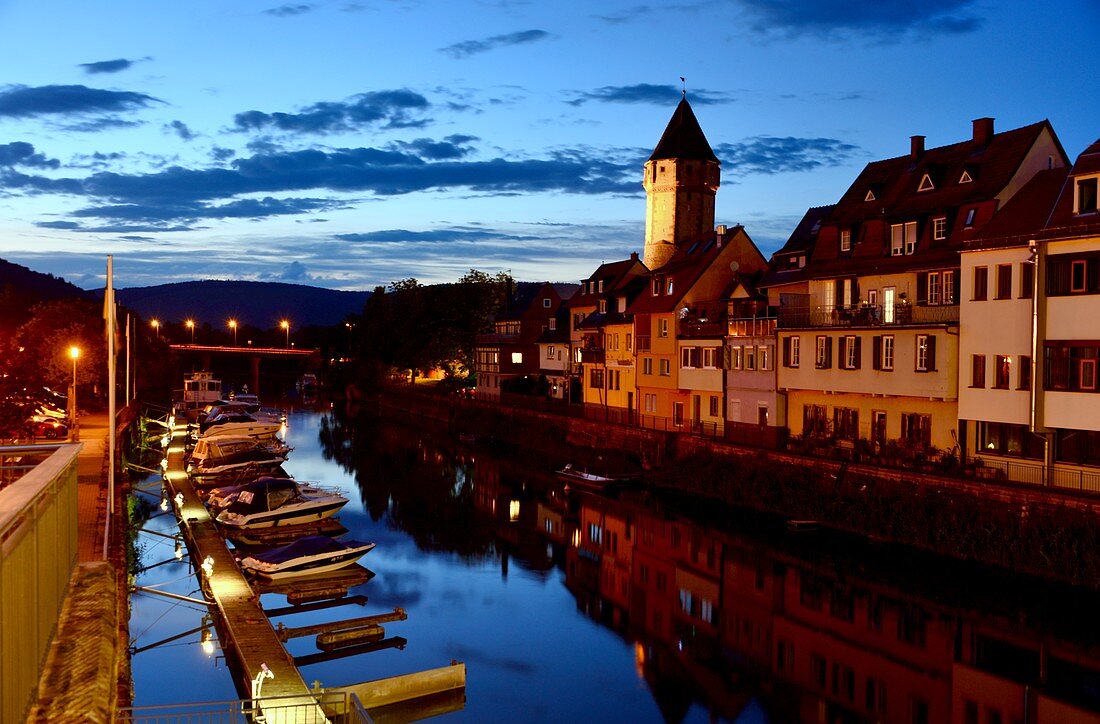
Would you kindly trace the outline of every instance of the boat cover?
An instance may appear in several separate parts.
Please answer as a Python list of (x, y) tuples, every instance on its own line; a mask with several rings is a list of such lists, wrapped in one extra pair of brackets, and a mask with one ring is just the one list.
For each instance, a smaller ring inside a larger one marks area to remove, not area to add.
[(320, 535), (312, 535), (303, 537), (287, 545), (271, 549), (260, 553), (252, 554), (251, 558), (268, 564), (281, 564), (299, 558), (327, 553), (336, 554), (351, 549), (369, 545), (368, 543), (347, 539), (342, 540)]

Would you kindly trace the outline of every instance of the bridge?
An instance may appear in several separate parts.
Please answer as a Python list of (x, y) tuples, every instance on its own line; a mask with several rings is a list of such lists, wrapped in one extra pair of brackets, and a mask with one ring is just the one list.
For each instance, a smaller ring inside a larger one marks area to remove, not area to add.
[[(169, 348), (181, 362), (190, 360), (197, 363), (197, 369), (215, 372), (223, 378), (236, 377), (242, 381), (247, 380), (250, 390), (256, 394), (261, 394), (261, 359), (277, 364), (288, 384), (302, 372), (319, 365), (321, 352), (316, 349), (306, 349), (271, 347), (206, 345), (194, 344), (170, 344)], [(220, 362), (217, 368), (211, 365)]]

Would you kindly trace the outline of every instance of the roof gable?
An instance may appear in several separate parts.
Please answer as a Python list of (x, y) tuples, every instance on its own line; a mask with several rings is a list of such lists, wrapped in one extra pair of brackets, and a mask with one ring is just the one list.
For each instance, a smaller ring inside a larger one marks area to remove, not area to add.
[(649, 160), (666, 159), (693, 159), (719, 162), (704, 134), (685, 96), (677, 106), (662, 136)]

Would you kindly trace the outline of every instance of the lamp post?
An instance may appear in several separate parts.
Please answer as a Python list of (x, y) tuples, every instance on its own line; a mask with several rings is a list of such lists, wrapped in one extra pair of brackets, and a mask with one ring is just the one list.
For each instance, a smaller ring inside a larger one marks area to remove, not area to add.
[(154, 328), (157, 339), (159, 339), (159, 335), (160, 323), (159, 319), (153, 318), (150, 323), (153, 328)]
[(77, 361), (81, 352), (80, 348), (76, 346), (72, 346), (69, 350), (69, 354), (72, 360), (72, 368), (73, 372), (71, 393), (70, 394), (71, 418), (69, 432), (69, 440), (74, 441), (79, 440), (77, 397)]
[(238, 324), (235, 319), (231, 319), (228, 321), (228, 325), (232, 331), (233, 335), (233, 347), (237, 346), (237, 334)]
[(286, 334), (286, 348), (289, 349), (290, 345), (289, 340), (290, 324), (288, 320), (285, 319), (280, 321), (280, 327), (285, 330)]
[(195, 338), (195, 322), (191, 319), (187, 319), (185, 322), (185, 326), (191, 330), (191, 343), (194, 344)]

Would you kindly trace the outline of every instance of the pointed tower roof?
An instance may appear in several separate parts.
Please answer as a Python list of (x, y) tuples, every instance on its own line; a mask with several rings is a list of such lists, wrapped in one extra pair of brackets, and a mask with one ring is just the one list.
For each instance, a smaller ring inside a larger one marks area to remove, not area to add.
[(678, 105), (661, 138), (649, 160), (664, 159), (690, 159), (718, 161), (700, 126), (685, 96)]

